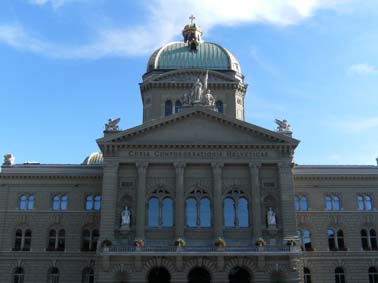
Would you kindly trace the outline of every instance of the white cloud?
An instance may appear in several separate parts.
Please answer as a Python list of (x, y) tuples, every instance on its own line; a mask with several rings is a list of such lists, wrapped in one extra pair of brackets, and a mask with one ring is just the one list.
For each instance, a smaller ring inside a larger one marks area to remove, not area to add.
[(29, 3), (35, 5), (42, 6), (46, 5), (50, 5), (55, 9), (57, 9), (68, 3), (77, 1), (81, 1), (79, 0), (29, 0)]
[(378, 71), (378, 70), (375, 66), (368, 64), (353, 64), (355, 65), (351, 65), (348, 69), (348, 73), (363, 74), (368, 74), (377, 73)]
[[(144, 0), (148, 21), (137, 26), (121, 27), (101, 27), (97, 29), (97, 35), (86, 44), (78, 46), (65, 45), (60, 43), (51, 42), (47, 39), (32, 36), (20, 26), (8, 25), (0, 25), (0, 41), (14, 47), (51, 57), (60, 58), (98, 58), (106, 56), (129, 56), (149, 53), (154, 49), (171, 40), (181, 32), (181, 28), (188, 20), (188, 15), (192, 13), (196, 15), (205, 32), (219, 25), (236, 25), (257, 22), (263, 22), (280, 26), (285, 26), (295, 24), (309, 17), (318, 9), (336, 9), (341, 5), (345, 5), (356, 0), (235, 0), (231, 1), (227, 0)], [(70, 2), (87, 0), (29, 0), (32, 4), (41, 5), (50, 4), (56, 8)]]

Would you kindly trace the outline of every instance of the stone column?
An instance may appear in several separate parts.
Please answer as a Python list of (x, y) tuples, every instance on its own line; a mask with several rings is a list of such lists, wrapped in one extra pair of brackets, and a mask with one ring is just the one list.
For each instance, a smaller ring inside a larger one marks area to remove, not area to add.
[(224, 165), (223, 163), (212, 163), (213, 173), (213, 207), (214, 205), (212, 220), (213, 218), (214, 227), (213, 231), (214, 237), (222, 237), (223, 235), (223, 215), (222, 206), (223, 208), (222, 199), (222, 169)]
[(287, 161), (285, 162), (281, 162), (278, 164), (279, 168), (280, 198), (281, 196), (281, 217), (279, 217), (282, 221), (283, 234), (284, 238), (294, 236), (296, 233), (296, 220), (294, 200), (294, 185), (292, 171), (291, 162)]
[(252, 207), (250, 207), (250, 208), (252, 212), (252, 237), (256, 240), (257, 238), (262, 236), (262, 225), (261, 221), (262, 217), (261, 212), (261, 201), (260, 190), (259, 171), (262, 163), (252, 162), (250, 163), (249, 164), (250, 175), (251, 195), (251, 199), (252, 197), (251, 203)]
[(119, 219), (116, 214), (116, 208), (118, 180), (118, 168), (119, 164), (105, 159), (103, 166), (103, 179), (102, 192), (101, 215), (101, 220), (100, 233), (101, 239), (105, 239), (112, 240), (114, 237), (114, 232)]
[(148, 164), (147, 162), (139, 162), (141, 163), (136, 163), (138, 174), (137, 196), (136, 225), (136, 239), (144, 239), (145, 221), (145, 196), (146, 180), (146, 176)]
[(184, 173), (185, 163), (174, 163), (174, 164), (176, 171), (176, 191), (175, 214), (175, 237), (178, 238), (183, 238), (184, 236), (185, 214), (185, 207), (184, 184)]

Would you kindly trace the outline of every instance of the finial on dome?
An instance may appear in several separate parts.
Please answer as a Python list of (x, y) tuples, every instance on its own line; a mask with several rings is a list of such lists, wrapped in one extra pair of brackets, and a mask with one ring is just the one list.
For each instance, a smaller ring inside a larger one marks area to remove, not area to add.
[(193, 15), (192, 15), (188, 18), (191, 20), (190, 24), (187, 24), (184, 28), (182, 32), (184, 38), (184, 42), (187, 43), (190, 50), (196, 52), (197, 50), (198, 45), (202, 42), (202, 34), (203, 34), (200, 28), (194, 21), (197, 18)]

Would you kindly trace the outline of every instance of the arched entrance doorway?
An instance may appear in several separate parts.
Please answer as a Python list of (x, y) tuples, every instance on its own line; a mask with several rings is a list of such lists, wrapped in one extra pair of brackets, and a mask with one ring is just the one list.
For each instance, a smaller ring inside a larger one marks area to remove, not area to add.
[(251, 281), (251, 276), (249, 272), (244, 268), (237, 266), (230, 270), (229, 277), (229, 282), (232, 283), (250, 283)]
[(206, 269), (199, 267), (195, 267), (189, 272), (188, 277), (188, 283), (209, 283), (211, 282), (211, 278), (210, 274)]
[(170, 283), (171, 277), (170, 273), (169, 272), (166, 268), (162, 267), (155, 267), (151, 269), (148, 274), (148, 283)]

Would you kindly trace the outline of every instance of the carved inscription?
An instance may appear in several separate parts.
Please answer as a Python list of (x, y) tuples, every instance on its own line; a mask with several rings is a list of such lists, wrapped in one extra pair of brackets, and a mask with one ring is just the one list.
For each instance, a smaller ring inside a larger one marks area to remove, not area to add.
[(126, 152), (126, 156), (134, 158), (188, 158), (197, 159), (195, 158), (202, 159), (220, 159), (224, 158), (241, 159), (256, 159), (267, 158), (270, 154), (266, 151), (231, 151), (135, 151), (131, 150)]

